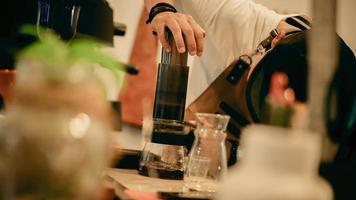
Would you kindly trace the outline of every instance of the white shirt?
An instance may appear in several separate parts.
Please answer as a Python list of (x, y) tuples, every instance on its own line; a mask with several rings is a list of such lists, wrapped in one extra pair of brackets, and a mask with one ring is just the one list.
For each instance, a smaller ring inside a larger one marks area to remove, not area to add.
[(196, 21), (206, 32), (206, 37), (204, 43), (204, 51), (202, 56), (194, 58), (193, 66), (190, 69), (190, 76), (188, 86), (186, 106), (187, 106), (200, 96), (204, 91), (230, 63), (241, 55), (249, 52), (257, 47), (258, 43), (265, 39), (284, 17), (272, 11), (261, 5), (255, 3), (250, 0), (176, 0), (176, 6), (180, 12), (191, 15)]

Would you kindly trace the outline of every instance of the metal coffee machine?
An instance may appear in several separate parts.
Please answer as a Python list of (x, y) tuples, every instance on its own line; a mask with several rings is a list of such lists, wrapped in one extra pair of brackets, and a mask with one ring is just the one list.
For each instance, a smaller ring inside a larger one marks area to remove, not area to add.
[(170, 31), (166, 31), (166, 37), (170, 44), (172, 51), (169, 53), (162, 49), (161, 62), (158, 67), (155, 98), (153, 113), (151, 141), (146, 143), (140, 160), (139, 173), (146, 176), (168, 179), (183, 179), (184, 163), (187, 153), (186, 147), (188, 134), (190, 129), (184, 122), (184, 115), (189, 69), (187, 65), (187, 52), (180, 54), (177, 49), (172, 35)]

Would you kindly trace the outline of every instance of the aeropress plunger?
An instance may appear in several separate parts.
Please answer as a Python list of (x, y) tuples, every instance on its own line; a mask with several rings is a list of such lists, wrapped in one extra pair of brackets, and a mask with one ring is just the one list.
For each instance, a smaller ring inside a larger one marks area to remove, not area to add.
[(153, 115), (153, 127), (151, 141), (146, 143), (140, 161), (139, 173), (146, 176), (171, 179), (183, 179), (184, 159), (187, 153), (186, 143), (186, 139), (190, 128), (184, 122), (184, 115), (187, 87), (189, 71), (187, 64), (187, 52), (181, 54), (178, 51), (173, 37), (170, 31), (166, 29), (166, 37), (171, 47), (171, 52), (167, 52), (162, 48), (161, 62), (158, 66), (156, 88)]

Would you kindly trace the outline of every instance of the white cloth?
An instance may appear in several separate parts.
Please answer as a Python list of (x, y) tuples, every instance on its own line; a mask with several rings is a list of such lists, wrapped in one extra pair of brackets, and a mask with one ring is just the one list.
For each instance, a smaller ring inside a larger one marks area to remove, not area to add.
[(180, 12), (191, 15), (206, 32), (204, 51), (202, 57), (195, 57), (193, 64), (190, 70), (190, 75), (187, 94), (187, 106), (203, 93), (204, 91), (227, 66), (230, 63), (244, 53), (249, 52), (257, 47), (258, 43), (267, 37), (272, 29), (276, 28), (278, 23), (285, 17), (272, 11), (261, 5), (257, 4), (250, 0), (176, 0), (175, 4)]

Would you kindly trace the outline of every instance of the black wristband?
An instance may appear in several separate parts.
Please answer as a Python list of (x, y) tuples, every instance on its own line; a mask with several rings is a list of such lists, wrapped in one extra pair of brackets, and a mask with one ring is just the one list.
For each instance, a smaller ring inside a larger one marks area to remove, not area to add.
[(175, 7), (170, 4), (166, 3), (159, 3), (157, 4), (153, 7), (151, 8), (147, 21), (146, 19), (146, 24), (147, 24), (151, 23), (155, 16), (160, 13), (165, 12), (171, 12), (176, 13), (177, 11)]

